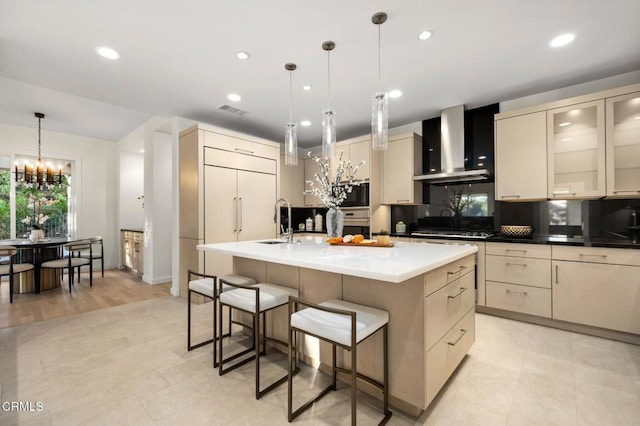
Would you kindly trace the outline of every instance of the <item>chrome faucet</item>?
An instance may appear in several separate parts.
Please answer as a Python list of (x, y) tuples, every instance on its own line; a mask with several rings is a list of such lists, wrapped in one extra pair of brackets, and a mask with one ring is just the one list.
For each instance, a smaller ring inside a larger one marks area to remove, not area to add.
[[(276, 201), (274, 208), (274, 223), (277, 223), (278, 209), (278, 205), (282, 202), (286, 203), (287, 207), (288, 217), (288, 227), (285, 232), (282, 233), (282, 236), (287, 238), (287, 243), (291, 244), (293, 241), (292, 215), (291, 210), (291, 205), (289, 201), (283, 198), (281, 198)], [(281, 227), (282, 229), (282, 224)]]

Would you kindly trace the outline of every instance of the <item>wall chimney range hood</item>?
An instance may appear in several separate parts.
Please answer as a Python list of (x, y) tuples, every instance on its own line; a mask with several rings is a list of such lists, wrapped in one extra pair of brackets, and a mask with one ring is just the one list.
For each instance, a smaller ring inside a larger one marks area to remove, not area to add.
[(439, 185), (452, 184), (459, 184), (488, 181), (493, 177), (492, 173), (486, 169), (473, 169), (465, 170), (465, 136), (464, 125), (465, 105), (459, 105), (442, 110), (441, 115), (441, 172), (431, 173), (416, 176), (412, 177), (414, 181), (422, 181), (427, 183)]

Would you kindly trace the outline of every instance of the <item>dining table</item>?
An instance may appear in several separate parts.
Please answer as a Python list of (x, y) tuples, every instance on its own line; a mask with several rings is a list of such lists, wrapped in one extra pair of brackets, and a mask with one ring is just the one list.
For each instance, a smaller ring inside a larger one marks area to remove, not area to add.
[(0, 240), (0, 246), (13, 246), (17, 248), (18, 252), (14, 261), (16, 263), (31, 263), (35, 265), (35, 269), (21, 273), (15, 276), (14, 281), (14, 293), (29, 293), (33, 292), (37, 294), (41, 291), (55, 288), (61, 286), (61, 271), (57, 269), (49, 269), (41, 270), (40, 265), (44, 262), (62, 257), (62, 246), (69, 243), (81, 240), (73, 237), (65, 236), (67, 237), (58, 237), (46, 238), (34, 241), (27, 239), (8, 239)]

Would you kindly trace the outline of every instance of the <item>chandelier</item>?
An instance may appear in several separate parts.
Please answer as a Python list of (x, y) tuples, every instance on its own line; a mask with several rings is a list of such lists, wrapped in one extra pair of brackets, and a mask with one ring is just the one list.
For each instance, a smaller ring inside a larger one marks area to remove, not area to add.
[(42, 113), (37, 112), (33, 114), (38, 120), (38, 154), (37, 163), (34, 165), (25, 160), (22, 169), (20, 169), (17, 161), (15, 165), (15, 180), (17, 185), (21, 185), (30, 188), (36, 188), (40, 190), (51, 189), (55, 186), (63, 184), (62, 166), (56, 172), (51, 165), (43, 163), (41, 157), (41, 120), (46, 116)]

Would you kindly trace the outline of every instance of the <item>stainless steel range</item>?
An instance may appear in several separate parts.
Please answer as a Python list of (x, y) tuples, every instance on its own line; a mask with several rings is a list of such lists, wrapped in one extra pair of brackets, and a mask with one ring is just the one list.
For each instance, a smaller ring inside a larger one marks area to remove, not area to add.
[(457, 230), (424, 230), (420, 231), (414, 232), (410, 235), (414, 236), (421, 237), (461, 239), (485, 240), (490, 237), (494, 236), (496, 234), (494, 232), (486, 231), (479, 231)]

